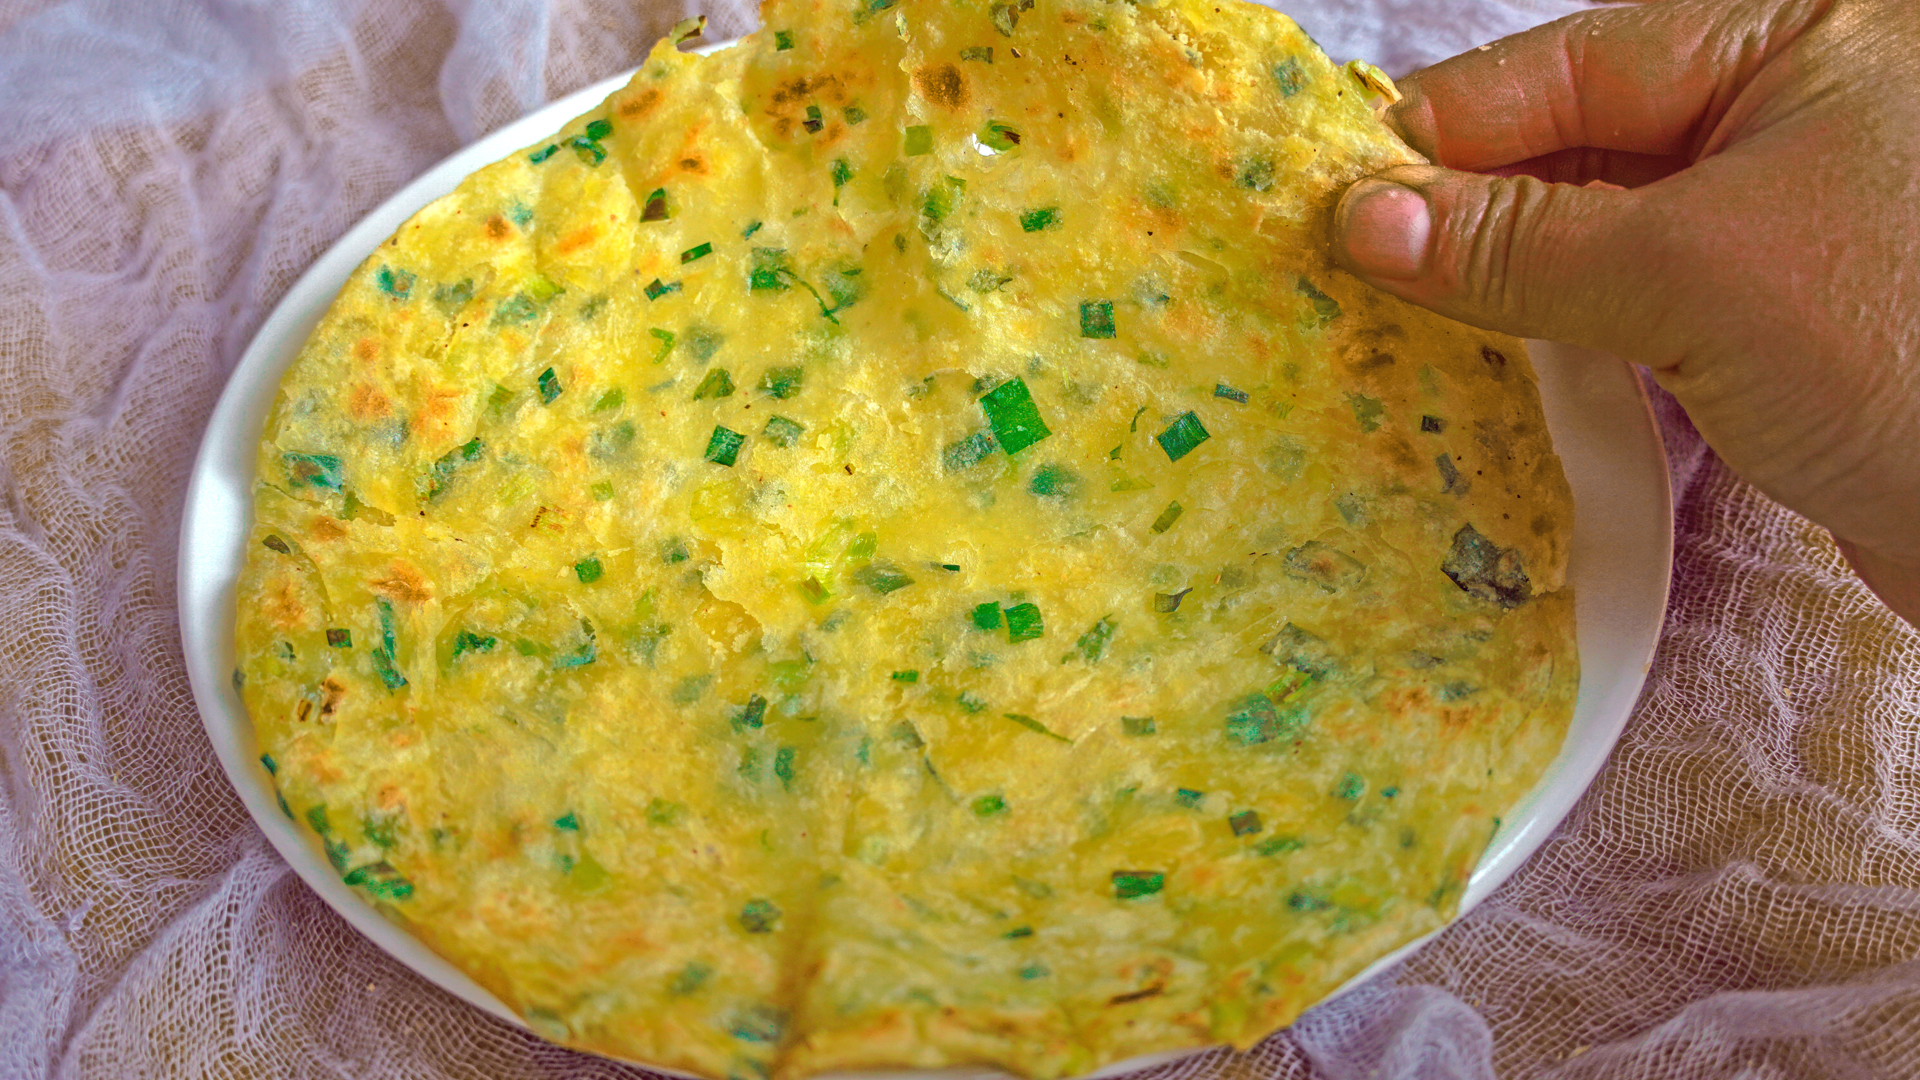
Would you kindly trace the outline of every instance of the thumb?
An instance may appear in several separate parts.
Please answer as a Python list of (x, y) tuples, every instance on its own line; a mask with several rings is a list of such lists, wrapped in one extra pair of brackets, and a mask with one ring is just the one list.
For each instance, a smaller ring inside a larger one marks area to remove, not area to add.
[(1355, 183), (1342, 197), (1334, 217), (1333, 251), (1336, 263), (1378, 288), (1462, 322), (1515, 336), (1545, 338), (1636, 356), (1643, 354), (1662, 318), (1666, 298), (1659, 277), (1661, 230), (1649, 228), (1644, 195), (1598, 182), (1585, 187), (1545, 183), (1530, 176), (1491, 176), (1427, 166), (1402, 166)]

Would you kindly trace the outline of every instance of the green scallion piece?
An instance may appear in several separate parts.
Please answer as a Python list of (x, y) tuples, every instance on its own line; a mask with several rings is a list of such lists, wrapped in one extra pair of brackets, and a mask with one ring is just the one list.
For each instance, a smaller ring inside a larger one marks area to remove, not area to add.
[(1190, 411), (1180, 415), (1155, 438), (1172, 461), (1178, 461), (1208, 439), (1210, 435), (1194, 412)]
[(1005, 939), (1012, 940), (1034, 936), (1034, 930), (1029, 926), (1020, 926), (1012, 929), (1001, 936)]
[(659, 188), (650, 193), (644, 202), (641, 220), (645, 222), (669, 220), (670, 215), (667, 198), (667, 194), (663, 188)]
[(1155, 612), (1164, 614), (1176, 612), (1185, 596), (1193, 590), (1189, 588), (1175, 593), (1155, 593), (1153, 604)]
[(904, 135), (903, 152), (905, 156), (918, 156), (931, 153), (933, 146), (931, 125), (915, 125), (906, 127)]
[(614, 494), (614, 488), (610, 481), (600, 481), (590, 485), (589, 492), (596, 501), (606, 501), (612, 498)]
[(1248, 810), (1229, 816), (1228, 822), (1233, 835), (1237, 837), (1256, 834), (1262, 831), (1263, 824), (1257, 812), (1252, 810)]
[(1037, 604), (1026, 602), (1005, 609), (1004, 614), (1007, 624), (1010, 643), (1017, 643), (1044, 637), (1044, 625), (1042, 613)]
[(1353, 773), (1346, 773), (1333, 790), (1334, 797), (1350, 801), (1356, 800), (1364, 793), (1366, 786), (1364, 779)]
[(756, 898), (748, 901), (743, 907), (739, 915), (739, 924), (749, 933), (769, 933), (775, 930), (782, 913), (780, 909), (769, 900)]
[(1029, 482), (1029, 492), (1038, 497), (1068, 498), (1074, 494), (1079, 484), (1079, 476), (1071, 470), (1058, 464), (1047, 464), (1036, 470)]
[(528, 160), (534, 164), (542, 163), (557, 153), (559, 146), (555, 144), (550, 144), (540, 149), (535, 151), (529, 155)]
[(584, 132), (587, 138), (596, 141), (604, 140), (613, 133), (613, 124), (604, 117), (590, 121), (585, 127)]
[(778, 30), (774, 34), (776, 51), (787, 51), (794, 48), (794, 36), (792, 30)]
[(857, 106), (847, 106), (842, 110), (845, 121), (850, 125), (856, 125), (863, 122), (868, 117), (863, 109)]
[(411, 288), (417, 277), (407, 270), (395, 270), (389, 267), (383, 266), (376, 275), (376, 284), (378, 288), (396, 300), (404, 301), (409, 299)]
[(979, 402), (1001, 448), (1012, 455), (1050, 436), (1051, 432), (1041, 417), (1023, 379), (1016, 377), (1001, 384), (980, 398)]
[(736, 390), (729, 372), (723, 368), (713, 368), (708, 371), (696, 388), (693, 395), (693, 400), (716, 399), (731, 396)]
[(791, 288), (786, 279), (791, 273), (787, 266), (785, 249), (776, 248), (753, 248), (751, 252), (752, 266), (750, 273), (750, 291), (779, 291)]
[(1110, 614), (1100, 619), (1078, 639), (1075, 647), (1077, 653), (1089, 663), (1096, 662), (1102, 658), (1118, 626)]
[(1156, 734), (1157, 728), (1153, 717), (1121, 717), (1123, 731), (1126, 735), (1136, 737)]
[(890, 563), (874, 562), (862, 567), (853, 574), (855, 580), (880, 595), (885, 595), (914, 584), (914, 579)]
[(712, 432), (703, 456), (705, 460), (731, 468), (736, 462), (738, 454), (744, 443), (744, 435), (717, 424)]
[(1204, 792), (1192, 789), (1181, 788), (1176, 791), (1176, 801), (1182, 806), (1188, 808), (1197, 808), (1204, 798)]
[(571, 811), (552, 822), (553, 826), (558, 829), (577, 832), (581, 830), (576, 812)]
[(711, 242), (704, 242), (682, 252), (680, 256), (680, 262), (684, 264), (692, 262), (711, 254), (713, 249)]
[(762, 727), (767, 706), (767, 699), (759, 694), (751, 694), (744, 705), (733, 713), (730, 721), (734, 731), (739, 732), (748, 729), (758, 729)]
[(1152, 523), (1150, 527), (1151, 531), (1157, 534), (1166, 532), (1182, 515), (1183, 509), (1177, 501), (1170, 503)]
[(763, 375), (758, 387), (761, 391), (777, 399), (785, 400), (794, 397), (802, 389), (804, 370), (798, 366), (785, 366), (768, 369)]
[(1241, 404), (1246, 404), (1250, 396), (1244, 391), (1234, 388), (1223, 383), (1217, 383), (1213, 393), (1213, 397), (1229, 400)]
[(1296, 291), (1308, 300), (1318, 324), (1323, 326), (1342, 314), (1342, 309), (1338, 302), (1319, 290), (1307, 278), (1301, 277), (1297, 279)]
[(690, 962), (675, 975), (668, 988), (672, 996), (688, 996), (701, 988), (712, 974), (712, 970), (708, 965), (697, 962)]
[(824, 123), (823, 114), (818, 106), (810, 104), (806, 108), (806, 118), (802, 123), (803, 128), (810, 133), (816, 133), (823, 129)]
[(615, 388), (604, 393), (594, 404), (593, 410), (597, 412), (610, 410), (619, 408), (624, 402), (625, 398), (624, 389)]
[(650, 802), (646, 810), (646, 818), (649, 824), (656, 827), (668, 827), (678, 824), (686, 813), (686, 807), (682, 804), (655, 797)]
[(979, 605), (972, 609), (969, 618), (973, 626), (984, 631), (995, 631), (1001, 626), (1001, 610), (999, 604), (995, 602), (988, 602)]
[(653, 363), (658, 364), (664, 362), (676, 344), (676, 335), (671, 331), (658, 328), (650, 328), (648, 332), (662, 343), (653, 359)]
[(565, 140), (565, 145), (575, 150), (578, 157), (587, 164), (596, 166), (604, 161), (607, 155), (605, 149), (596, 141), (581, 134)]
[(977, 465), (991, 455), (996, 446), (993, 437), (985, 432), (976, 432), (960, 440), (950, 444), (943, 450), (942, 459), (946, 472), (962, 471)]
[(1305, 843), (1294, 837), (1274, 837), (1260, 842), (1252, 847), (1255, 853), (1264, 856), (1269, 856), (1304, 849)]
[(1295, 96), (1306, 84), (1308, 77), (1298, 58), (1289, 57), (1271, 68), (1272, 76), (1282, 96), (1288, 98)]
[(1008, 808), (1003, 796), (995, 794), (980, 796), (972, 801), (971, 807), (976, 816), (986, 818), (1006, 813)]
[(660, 279), (656, 278), (645, 287), (644, 291), (650, 301), (658, 300), (661, 296), (681, 290), (680, 282), (671, 283), (663, 283)]
[(262, 541), (263, 546), (284, 555), (291, 555), (291, 549), (284, 539), (276, 534), (268, 534)]
[(965, 47), (960, 50), (959, 56), (962, 61), (974, 61), (992, 64), (993, 48), (989, 46), (983, 47), (975, 47)]
[(497, 645), (497, 638), (492, 635), (481, 635), (463, 630), (456, 635), (452, 655), (456, 658), (468, 652), (489, 652)]
[(1105, 339), (1116, 338), (1116, 330), (1111, 301), (1089, 301), (1080, 302), (1080, 316), (1081, 334), (1082, 338)]
[(1164, 885), (1164, 873), (1156, 871), (1114, 871), (1111, 876), (1116, 898), (1123, 900), (1133, 899), (1159, 893)]
[(1022, 138), (1019, 132), (1010, 126), (998, 121), (990, 121), (982, 128), (977, 137), (982, 144), (1000, 153), (1007, 152), (1020, 144)]
[(831, 167), (831, 175), (834, 186), (838, 188), (848, 183), (853, 178), (853, 169), (846, 158), (836, 158)]
[(1022, 714), (1010, 713), (1004, 713), (1003, 717), (1031, 731), (1062, 742), (1071, 743), (1071, 740), (1052, 731), (1033, 718)]
[(603, 573), (602, 565), (597, 558), (591, 556), (575, 563), (573, 568), (580, 583), (589, 584), (599, 579)]
[(341, 459), (336, 455), (292, 452), (282, 454), (283, 460), (288, 470), (291, 487), (313, 486), (339, 491), (343, 483)]
[(553, 368), (549, 367), (540, 373), (537, 379), (538, 392), (543, 404), (551, 404), (563, 392), (563, 388), (558, 380)]
[(774, 446), (781, 448), (791, 448), (796, 444), (804, 429), (802, 425), (784, 416), (775, 415), (770, 417), (763, 429), (763, 437)]
[(326, 632), (326, 642), (329, 647), (338, 648), (351, 648), (352, 640), (350, 628), (329, 628)]
[(1049, 207), (1027, 211), (1019, 215), (1019, 221), (1023, 231), (1028, 233), (1044, 230), (1059, 223), (1059, 207)]
[(920, 673), (917, 669), (908, 669), (893, 671), (890, 676), (893, 681), (912, 684), (918, 682)]
[(781, 747), (776, 751), (773, 768), (774, 775), (781, 781), (783, 788), (790, 791), (795, 772), (794, 765), (798, 749), (794, 746), (789, 745)]

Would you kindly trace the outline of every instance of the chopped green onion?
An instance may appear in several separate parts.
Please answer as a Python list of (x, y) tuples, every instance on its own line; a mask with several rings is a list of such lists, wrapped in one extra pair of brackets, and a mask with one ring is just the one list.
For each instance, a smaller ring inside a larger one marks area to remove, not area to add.
[(775, 1043), (780, 1040), (788, 1018), (785, 1011), (766, 1005), (754, 1005), (737, 1014), (730, 1032), (734, 1038), (747, 1042), (764, 1043)]
[(350, 628), (329, 628), (326, 632), (326, 642), (329, 647), (338, 648), (351, 648), (352, 640)]
[(1250, 398), (1245, 391), (1236, 389), (1223, 383), (1217, 383), (1213, 393), (1214, 397), (1229, 400), (1241, 404), (1246, 404)]
[(1059, 223), (1059, 207), (1050, 207), (1026, 211), (1019, 215), (1019, 222), (1024, 232), (1042, 231)]
[(1156, 440), (1167, 454), (1170, 461), (1177, 461), (1211, 437), (1194, 412), (1190, 411), (1182, 414), (1157, 436)]
[(802, 425), (786, 417), (775, 415), (770, 417), (763, 429), (763, 437), (775, 446), (781, 448), (790, 448), (796, 444), (804, 429)]
[(270, 775), (277, 775), (278, 767), (274, 758), (268, 753), (262, 753), (259, 758), (262, 765)]
[(692, 262), (711, 254), (713, 249), (711, 242), (704, 242), (682, 252), (680, 256), (680, 262), (684, 264)]
[(624, 403), (625, 397), (623, 389), (615, 388), (604, 393), (595, 403), (593, 407), (594, 412), (605, 411), (618, 408)]
[(1003, 796), (997, 795), (980, 796), (972, 801), (971, 808), (976, 815), (983, 818), (990, 817), (1005, 813), (1008, 808)]
[(1444, 422), (1441, 418), (1430, 415), (1422, 415), (1420, 430), (1424, 433), (1431, 433), (1438, 434), (1444, 431)]
[(1347, 392), (1345, 396), (1358, 424), (1363, 432), (1373, 432), (1381, 426), (1381, 418), (1384, 412), (1384, 405), (1380, 400), (1364, 394)]
[(731, 396), (735, 391), (735, 387), (728, 371), (723, 368), (715, 368), (708, 371), (696, 388), (693, 395), (693, 400), (714, 399)]
[(794, 48), (794, 36), (792, 30), (777, 30), (774, 35), (776, 47), (776, 51), (786, 51)]
[(941, 454), (946, 472), (957, 472), (971, 468), (990, 456), (996, 447), (993, 437), (985, 432), (975, 432), (960, 440), (947, 445)]
[(577, 156), (584, 162), (596, 166), (604, 161), (607, 155), (605, 149), (596, 141), (583, 135), (570, 137), (564, 143), (569, 147), (575, 149)]
[(1332, 794), (1338, 798), (1350, 801), (1357, 800), (1365, 791), (1366, 783), (1361, 777), (1353, 773), (1346, 773), (1333, 790)]
[(1056, 464), (1049, 464), (1038, 468), (1029, 482), (1029, 493), (1039, 497), (1052, 497), (1067, 498), (1073, 495), (1079, 484), (1079, 476), (1071, 470)]
[(1398, 786), (1390, 786), (1381, 790), (1380, 794), (1385, 798), (1391, 799), (1396, 798), (1400, 790)]
[(550, 144), (540, 149), (535, 151), (529, 155), (528, 160), (534, 164), (542, 163), (555, 154), (560, 147), (556, 144)]
[(576, 812), (570, 811), (568, 813), (552, 822), (553, 826), (558, 829), (577, 832), (581, 830)]
[(836, 188), (842, 187), (853, 178), (853, 169), (846, 158), (836, 158), (833, 163), (831, 169), (832, 182)]
[(668, 220), (670, 216), (667, 199), (667, 194), (662, 187), (649, 194), (643, 205), (641, 220), (645, 222)]
[(1307, 890), (1303, 889), (1295, 891), (1289, 895), (1286, 902), (1289, 908), (1295, 911), (1314, 911), (1323, 910), (1330, 906), (1330, 902), (1325, 898)]
[(497, 645), (497, 638), (491, 635), (480, 635), (463, 630), (456, 635), (452, 655), (456, 658), (467, 652), (489, 652)]
[(339, 491), (342, 485), (341, 459), (335, 455), (292, 452), (282, 454), (283, 461), (288, 469), (291, 486), (298, 487), (309, 485)]
[(555, 373), (553, 368), (549, 367), (540, 373), (537, 379), (538, 392), (543, 404), (550, 404), (564, 391)]
[(744, 435), (722, 426), (716, 424), (703, 455), (705, 460), (731, 468), (736, 462), (738, 453), (744, 443)]
[(863, 122), (867, 118), (867, 114), (859, 106), (848, 106), (842, 109), (844, 118), (849, 125), (856, 125)]
[(933, 149), (932, 128), (926, 125), (916, 125), (905, 128), (903, 152), (905, 156), (918, 156), (930, 153)]
[(383, 265), (376, 275), (376, 285), (384, 292), (395, 299), (404, 301), (409, 298), (410, 290), (416, 279), (414, 274), (405, 270), (394, 270)]
[(663, 283), (660, 279), (656, 278), (645, 287), (644, 291), (650, 301), (658, 300), (661, 296), (681, 290), (680, 282), (668, 283)]
[(810, 133), (816, 133), (823, 129), (824, 123), (823, 114), (817, 105), (810, 104), (806, 108), (806, 118), (802, 124), (803, 128)]
[(979, 605), (972, 609), (969, 618), (972, 624), (978, 629), (985, 631), (993, 631), (998, 629), (1001, 623), (1001, 610), (998, 603), (990, 601)]
[(980, 132), (978, 138), (982, 144), (998, 152), (1004, 153), (1019, 145), (1021, 141), (1021, 134), (1009, 125), (996, 121), (990, 121)]
[(749, 728), (758, 729), (762, 727), (767, 705), (767, 699), (759, 694), (752, 694), (741, 708), (732, 714), (731, 723), (734, 731), (738, 732)]
[(612, 134), (613, 126), (611, 122), (603, 117), (589, 122), (584, 129), (585, 136), (591, 140), (597, 141), (604, 140)]
[(978, 400), (999, 444), (1010, 456), (1048, 437), (1052, 433), (1042, 419), (1022, 378), (1016, 377), (1001, 384)]
[(970, 714), (976, 714), (982, 711), (987, 707), (987, 703), (977, 695), (970, 691), (963, 691), (956, 698), (956, 703), (966, 712)]
[(1003, 713), (1005, 718), (1027, 729), (1058, 741), (1071, 743), (1071, 740), (1052, 731), (1033, 718), (1022, 714), (1010, 713)]
[(648, 332), (662, 343), (653, 359), (654, 364), (662, 364), (674, 347), (676, 342), (676, 335), (671, 331), (658, 328), (650, 328)]
[(1111, 301), (1081, 301), (1080, 306), (1081, 337), (1085, 338), (1110, 339), (1117, 337)]
[(1271, 74), (1283, 97), (1291, 98), (1303, 90), (1308, 78), (1298, 58), (1290, 57), (1272, 67)]
[(390, 691), (406, 686), (408, 681), (395, 665), (395, 627), (391, 603), (382, 597), (376, 603), (382, 634), (382, 644), (372, 651), (372, 660), (376, 672)]
[(291, 549), (284, 539), (275, 534), (268, 534), (262, 541), (263, 546), (284, 555), (291, 555)]
[(790, 287), (785, 279), (791, 272), (787, 267), (785, 250), (778, 248), (753, 248), (751, 252), (752, 264), (750, 275), (750, 291), (785, 290)]
[(1158, 613), (1172, 613), (1177, 611), (1184, 597), (1193, 590), (1189, 588), (1176, 593), (1156, 593), (1153, 602), (1154, 610)]
[(751, 899), (743, 907), (739, 915), (740, 926), (750, 933), (769, 933), (775, 929), (782, 914), (780, 909), (770, 901), (765, 899)]
[(1296, 290), (1308, 300), (1317, 318), (1317, 325), (1323, 325), (1342, 315), (1342, 309), (1338, 302), (1319, 290), (1307, 278), (1302, 277), (1297, 280)]
[(1258, 855), (1269, 856), (1303, 849), (1305, 845), (1301, 840), (1293, 837), (1273, 837), (1255, 844), (1253, 849)]
[(914, 579), (890, 563), (876, 562), (862, 567), (853, 574), (855, 580), (881, 596), (908, 586), (914, 583)]
[(677, 973), (669, 985), (669, 993), (675, 996), (687, 996), (697, 991), (705, 983), (712, 973), (710, 966), (697, 962), (690, 962)]
[(599, 579), (603, 572), (602, 566), (596, 557), (589, 557), (575, 563), (573, 568), (580, 583), (589, 584)]
[(1037, 604), (1026, 602), (1006, 609), (1004, 613), (1007, 624), (1010, 643), (1014, 643), (1041, 638), (1044, 634), (1044, 625), (1042, 613)]
[(1132, 899), (1159, 893), (1164, 885), (1164, 873), (1155, 871), (1114, 871), (1111, 876), (1116, 898), (1123, 900)]
[(759, 385), (759, 389), (775, 398), (783, 400), (793, 397), (801, 391), (804, 372), (800, 366), (773, 367), (764, 373)]
[(1183, 512), (1181, 505), (1177, 501), (1170, 503), (1153, 522), (1150, 527), (1151, 531), (1156, 534), (1164, 533), (1179, 519)]
[(1181, 788), (1176, 790), (1176, 800), (1181, 806), (1189, 808), (1198, 808), (1204, 797), (1204, 792), (1192, 789)]
[(749, 238), (763, 227), (763, 222), (759, 221), (754, 221), (744, 228), (740, 236), (744, 239)]
[(781, 781), (783, 788), (790, 791), (794, 775), (794, 764), (797, 754), (797, 748), (789, 745), (781, 747), (776, 751), (773, 768), (775, 776)]
[(1230, 816), (1228, 822), (1233, 835), (1237, 837), (1256, 834), (1262, 831), (1263, 824), (1257, 812), (1252, 810), (1247, 810)]
[(907, 683), (918, 683), (920, 671), (914, 669), (892, 671), (891, 676), (892, 681)]
[(986, 47), (965, 47), (960, 50), (959, 57), (962, 61), (977, 61), (992, 64), (993, 48), (988, 46)]
[(1156, 734), (1157, 728), (1153, 717), (1126, 717), (1121, 718), (1123, 732), (1127, 735), (1136, 737)]
[(1029, 926), (1020, 926), (1012, 929), (1001, 936), (1005, 939), (1017, 939), (1034, 936), (1034, 930)]
[(1090, 664), (1101, 659), (1114, 634), (1117, 625), (1111, 615), (1102, 618), (1080, 637), (1076, 644), (1076, 651)]
[(687, 810), (684, 805), (656, 797), (650, 801), (646, 811), (646, 817), (649, 824), (656, 827), (668, 827), (678, 824)]

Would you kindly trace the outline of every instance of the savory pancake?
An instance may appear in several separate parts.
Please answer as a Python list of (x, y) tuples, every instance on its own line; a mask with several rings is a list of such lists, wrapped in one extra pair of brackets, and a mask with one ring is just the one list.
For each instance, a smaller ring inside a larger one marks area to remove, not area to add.
[(1566, 560), (1572, 507), (1520, 343), (1451, 323), (1368, 289), (1331, 266), (1326, 222), (1345, 183), (1415, 156), (1374, 119), (1378, 72), (1336, 67), (1283, 15), (1235, 2), (773, 0), (760, 33), (705, 59), (662, 42), (626, 88), (555, 135), (480, 171), (409, 221), (354, 274), (284, 379), (261, 441), (250, 557), (239, 590), (237, 676), (288, 814), (311, 825), (346, 881), (558, 1042), (714, 1077), (799, 1077), (825, 1069), (991, 1063), (1034, 1077), (1066, 1076), (1149, 1051), (1259, 1041), (1383, 953), (1446, 922), (1495, 826), (1559, 749), (1578, 681)]

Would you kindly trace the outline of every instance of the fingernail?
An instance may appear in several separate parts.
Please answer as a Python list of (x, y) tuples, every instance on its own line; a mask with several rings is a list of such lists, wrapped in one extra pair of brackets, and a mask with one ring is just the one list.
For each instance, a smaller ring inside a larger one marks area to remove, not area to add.
[(1431, 216), (1423, 195), (1410, 188), (1380, 179), (1359, 180), (1343, 201), (1341, 234), (1350, 265), (1369, 276), (1395, 280), (1414, 280), (1423, 275), (1431, 228)]

